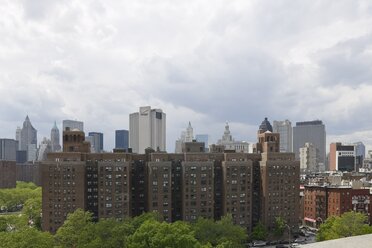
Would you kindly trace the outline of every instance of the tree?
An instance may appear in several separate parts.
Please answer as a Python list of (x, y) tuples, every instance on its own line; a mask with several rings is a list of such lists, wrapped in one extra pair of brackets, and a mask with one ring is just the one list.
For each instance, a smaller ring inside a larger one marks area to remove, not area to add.
[(243, 243), (247, 238), (246, 230), (238, 225), (234, 225), (232, 219), (231, 215), (225, 216), (219, 221), (214, 222), (213, 220), (209, 219), (200, 218), (193, 224), (193, 228), (195, 232), (196, 237), (202, 244), (206, 244), (210, 243), (214, 247), (219, 245), (225, 242), (231, 242), (234, 247), (243, 247)]
[(75, 212), (68, 214), (67, 218), (64, 223), (57, 231), (55, 236), (57, 243), (63, 247), (77, 247), (82, 235), (87, 233), (86, 231), (90, 229), (92, 224), (92, 214), (89, 212), (85, 212), (81, 209), (77, 209)]
[(33, 228), (26, 228), (19, 231), (9, 232), (0, 232), (0, 246), (10, 248), (48, 248), (53, 247), (54, 241), (52, 235), (46, 232), (42, 232), (37, 230)]
[(286, 223), (284, 219), (280, 216), (275, 218), (275, 227), (274, 232), (275, 236), (280, 237), (283, 235), (286, 225)]
[(261, 221), (253, 228), (252, 232), (251, 237), (253, 240), (266, 240), (268, 234), (267, 230), (264, 225), (263, 225)]
[(190, 225), (184, 222), (176, 222), (171, 224), (164, 222), (159, 222), (155, 220), (147, 220), (137, 229), (135, 233), (128, 238), (127, 248), (146, 248), (150, 247), (153, 248), (174, 247), (181, 248), (198, 247), (202, 247), (200, 243), (195, 239), (194, 234)]
[(334, 239), (372, 233), (372, 227), (368, 225), (368, 218), (365, 214), (361, 213), (353, 212), (347, 212), (338, 217), (332, 216), (326, 220), (324, 224), (321, 225), (317, 234), (317, 241), (329, 240)]
[(26, 224), (30, 226), (35, 227), (40, 230), (41, 230), (41, 211), (42, 201), (41, 197), (36, 197), (38, 198), (32, 198), (27, 200), (24, 205), (22, 211), (22, 215), (24, 215), (27, 222)]

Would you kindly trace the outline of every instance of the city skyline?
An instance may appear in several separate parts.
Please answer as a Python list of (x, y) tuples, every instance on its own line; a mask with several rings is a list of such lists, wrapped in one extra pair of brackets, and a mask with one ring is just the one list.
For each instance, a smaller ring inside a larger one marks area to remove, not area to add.
[(167, 151), (173, 151), (175, 140), (188, 122), (192, 122), (195, 133), (209, 133), (212, 144), (217, 141), (227, 120), (235, 139), (251, 143), (255, 140), (256, 126), (266, 115), (271, 121), (288, 119), (293, 123), (301, 121), (322, 120), (327, 129), (327, 150), (330, 142), (352, 142), (363, 141), (368, 149), (372, 149), (372, 117), (368, 114), (372, 101), (371, 63), (372, 25), (371, 1), (337, 1), (336, 5), (327, 2), (259, 1), (221, 1), (212, 5), (207, 1), (161, 1), (156, 3), (142, 2), (97, 1), (90, 3), (51, 1), (42, 1), (38, 3), (12, 1), (1, 5), (0, 34), (7, 39), (0, 40), (0, 92), (2, 96), (0, 100), (0, 138), (14, 138), (15, 127), (20, 126), (25, 116), (29, 115), (38, 133), (38, 140), (49, 136), (50, 128), (55, 119), (62, 133), (61, 120), (67, 119), (84, 121), (86, 130), (105, 133), (105, 149), (110, 150), (114, 147), (115, 137), (114, 129), (129, 129), (128, 116), (140, 106), (150, 105), (164, 110), (167, 114)]

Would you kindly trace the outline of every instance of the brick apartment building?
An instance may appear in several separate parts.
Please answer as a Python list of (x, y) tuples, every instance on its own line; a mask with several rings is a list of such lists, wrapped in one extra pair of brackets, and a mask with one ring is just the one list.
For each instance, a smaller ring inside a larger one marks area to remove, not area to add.
[(339, 216), (348, 211), (354, 211), (364, 213), (368, 216), (369, 221), (371, 224), (371, 216), (372, 210), (370, 202), (371, 197), (369, 189), (354, 189), (349, 186), (305, 186), (304, 197), (304, 222), (309, 225), (317, 226), (326, 220), (329, 216)]
[(59, 153), (49, 153), (47, 161), (42, 162), (41, 171), (43, 190), (43, 213), (42, 226), (45, 231), (55, 232), (69, 213), (78, 208), (91, 211), (95, 219), (106, 218), (122, 219), (128, 217), (136, 216), (148, 211), (156, 212), (166, 221), (171, 222), (179, 220), (193, 221), (200, 217), (209, 218), (217, 220), (227, 214), (231, 214), (234, 222), (247, 228), (249, 232), (260, 219), (269, 228), (273, 228), (275, 217), (282, 216), (290, 226), (296, 227), (298, 223), (299, 187), (299, 163), (294, 161), (293, 153), (279, 153), (279, 135), (267, 130), (264, 124), (260, 128), (258, 148), (255, 154), (223, 152), (216, 150), (207, 154), (201, 148), (205, 144), (195, 142), (185, 143), (185, 152), (180, 154), (156, 152), (149, 150), (144, 154), (137, 154), (120, 152), (108, 153), (89, 153), (89, 148), (84, 139), (84, 133), (80, 131), (64, 131), (64, 151)]

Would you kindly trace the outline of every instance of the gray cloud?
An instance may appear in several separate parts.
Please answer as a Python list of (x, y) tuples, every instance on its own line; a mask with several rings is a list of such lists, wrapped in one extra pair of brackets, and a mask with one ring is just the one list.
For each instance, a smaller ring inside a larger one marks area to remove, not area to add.
[(135, 111), (143, 104), (161, 108), (167, 113), (168, 126), (167, 143), (171, 152), (175, 141), (190, 119), (197, 133), (209, 133), (213, 142), (222, 136), (225, 120), (231, 121), (231, 129), (236, 139), (255, 141), (256, 129), (266, 115), (270, 119), (289, 119), (293, 122), (304, 120), (321, 119), (326, 123), (330, 141), (340, 137), (348, 141), (372, 130), (372, 119), (367, 113), (372, 103), (371, 61), (372, 5), (369, 1), (339, 1), (330, 3), (322, 1), (216, 1), (212, 4), (208, 1), (91, 1), (87, 3), (79, 1), (10, 1), (0, 7), (0, 94), (1, 137), (13, 136), (16, 126), (21, 125), (27, 113), (41, 136), (48, 136), (54, 120), (77, 119), (85, 121), (86, 131), (101, 131), (105, 133), (105, 147), (112, 148), (115, 129), (128, 128), (128, 114)]

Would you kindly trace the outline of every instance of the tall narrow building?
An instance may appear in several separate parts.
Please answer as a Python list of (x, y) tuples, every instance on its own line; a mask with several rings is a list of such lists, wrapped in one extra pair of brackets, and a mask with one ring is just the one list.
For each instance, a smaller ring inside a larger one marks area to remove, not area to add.
[(21, 131), (20, 140), (20, 149), (23, 150), (27, 150), (29, 144), (33, 144), (37, 145), (37, 131), (32, 125), (28, 116), (26, 116), (26, 118), (24, 122), (23, 123), (23, 127)]
[(60, 139), (60, 135), (59, 130), (56, 124), (56, 122), (54, 122), (54, 125), (52, 129), (51, 130), (51, 148), (52, 152), (56, 152), (61, 150)]
[(128, 150), (129, 146), (129, 131), (127, 130), (116, 130), (115, 133), (115, 148), (120, 149), (124, 149)]
[(88, 135), (90, 137), (92, 137), (91, 140), (92, 141), (91, 146), (95, 152), (99, 153), (103, 151), (103, 133), (99, 132), (89, 132)]
[(160, 109), (152, 109), (149, 105), (144, 107), (140, 107), (139, 112), (132, 113), (129, 117), (129, 142), (132, 149), (134, 153), (144, 153), (146, 148), (151, 148), (157, 151), (166, 151), (166, 114)]
[(280, 135), (280, 152), (293, 152), (292, 143), (292, 125), (290, 121), (288, 120), (284, 120), (286, 121), (273, 121), (273, 132), (281, 134)]
[(297, 122), (295, 127), (293, 127), (293, 151), (295, 154), (297, 160), (301, 159), (300, 158), (300, 148), (305, 146), (305, 143), (312, 143), (317, 150), (318, 148), (319, 154), (319, 169), (322, 170), (327, 169), (325, 168), (326, 156), (326, 133), (325, 126), (322, 121), (318, 120), (313, 121)]

